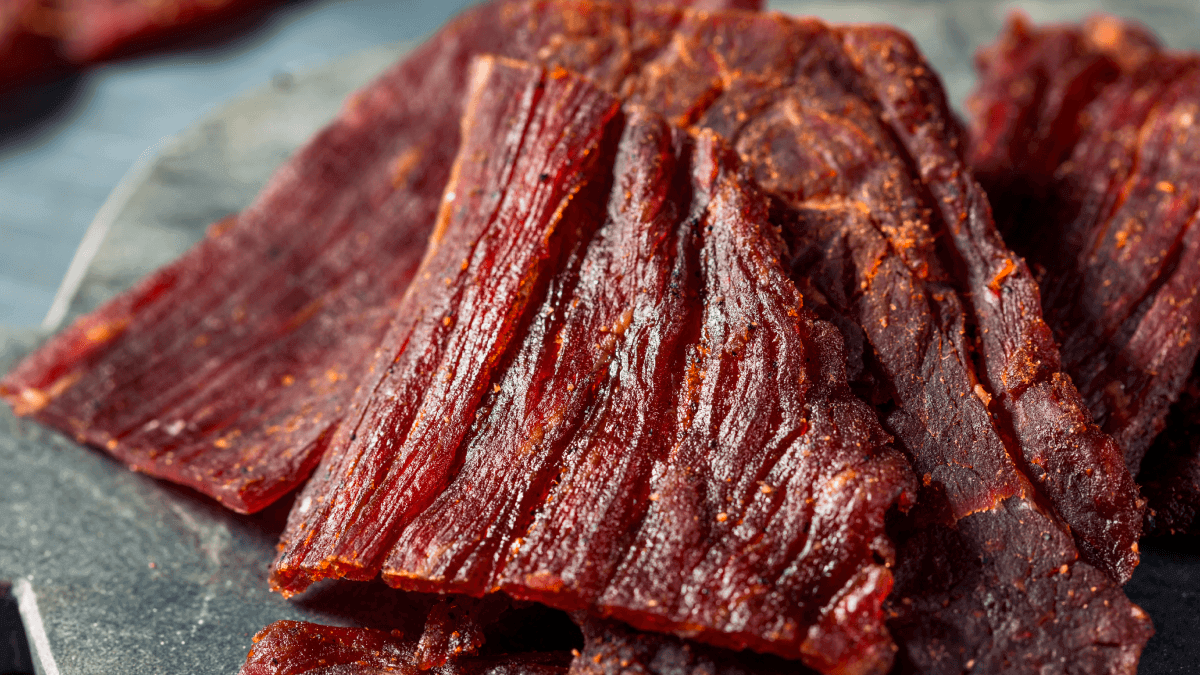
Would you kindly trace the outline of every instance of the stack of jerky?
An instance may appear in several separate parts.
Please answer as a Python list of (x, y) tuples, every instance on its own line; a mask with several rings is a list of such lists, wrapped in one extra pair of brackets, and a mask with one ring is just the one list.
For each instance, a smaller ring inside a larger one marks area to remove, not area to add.
[[(279, 622), (259, 633), (243, 674), (420, 672), (571, 673), (844, 673), (1006, 671), (1133, 673), (1152, 626), (1120, 589), (1135, 568), (1146, 507), (1130, 474), (1131, 444), (1115, 422), (1143, 417), (1096, 406), (1095, 387), (1074, 372), (1084, 348), (1065, 338), (1059, 314), (1079, 305), (1077, 294), (1051, 305), (1024, 259), (1003, 241), (1029, 219), (1001, 208), (999, 231), (966, 154), (992, 186), (1023, 191), (1012, 207), (1049, 214), (1050, 179), (1019, 177), (1042, 137), (1055, 139), (1057, 162), (1075, 142), (1041, 124), (1064, 113), (1073, 82), (1036, 89), (1038, 104), (997, 98), (1008, 125), (987, 137), (999, 161), (960, 128), (933, 73), (906, 35), (885, 26), (839, 26), (730, 6), (688, 7), (574, 0), (499, 0), (467, 11), (347, 103), (340, 116), (281, 168), (250, 209), (218, 225), (189, 253), (54, 337), (0, 382), (11, 406), (149, 473), (191, 486), (244, 513), (259, 510), (300, 486), (270, 580), (286, 596), (323, 579), (384, 580), (397, 589), (444, 594), (417, 630), (375, 631)], [(538, 633), (549, 620), (519, 613), (532, 602), (566, 612), (583, 633), (575, 650), (495, 638), (502, 626)], [(1022, 53), (1023, 42), (992, 58), (1002, 77), (1016, 77), (1062, 51)], [(1077, 67), (1096, 97), (1131, 64)]]

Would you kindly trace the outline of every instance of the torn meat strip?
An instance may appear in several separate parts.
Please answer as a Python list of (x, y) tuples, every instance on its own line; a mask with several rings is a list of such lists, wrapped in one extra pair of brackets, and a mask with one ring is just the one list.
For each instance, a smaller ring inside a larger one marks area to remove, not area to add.
[(600, 215), (595, 199), (607, 192), (601, 141), (618, 111), (617, 101), (574, 78), (484, 59), (472, 68), (473, 83), (461, 147), (428, 252), (364, 383), (319, 470), (306, 488), (291, 518), (310, 524), (281, 560), (275, 575), (282, 587), (303, 586), (325, 576), (372, 579), (400, 529), (445, 488), (461, 464), (456, 451), (470, 428), (492, 376), (529, 304), (558, 267), (558, 249), (571, 247), (570, 239), (589, 237)]
[[(1063, 362), (1097, 419), (1122, 445), (1129, 468), (1136, 472), (1191, 373), (1200, 344), (1195, 334), (1200, 324), (1200, 232), (1194, 217), (1200, 207), (1200, 141), (1190, 128), (1200, 109), (1200, 58), (1164, 51), (1144, 29), (1111, 17), (1096, 17), (1079, 26), (1032, 27), (1015, 16), (998, 42), (980, 55), (981, 85), (973, 97), (972, 160), (994, 199), (1009, 242), (1041, 272), (1045, 313), (1062, 345)], [(1190, 493), (1166, 488), (1160, 480), (1142, 479), (1151, 500), (1167, 510), (1196, 508), (1176, 502)], [(1200, 472), (1200, 466), (1187, 469), (1186, 453), (1175, 452), (1171, 461), (1183, 476)], [(1035, 139), (1057, 135), (1057, 145), (1039, 150)], [(1070, 98), (1056, 92), (1079, 92)]]
[[(840, 337), (831, 325), (813, 321), (778, 262), (779, 244), (760, 198), (742, 188), (734, 160), (710, 134), (693, 144), (651, 113), (632, 108), (608, 169), (614, 187), (596, 211), (608, 217), (593, 237), (590, 198), (580, 191), (564, 218), (562, 253), (508, 352), (480, 351), (481, 312), (520, 317), (523, 308), (496, 292), (488, 307), (460, 306), (447, 339), (465, 344), (452, 363), (503, 361), (496, 374), (430, 361), (422, 367), (447, 382), (454, 395), (426, 395), (415, 402), (366, 390), (364, 424), (339, 436), (293, 514), (273, 579), (285, 591), (296, 591), (325, 576), (371, 577), (383, 569), (385, 581), (402, 588), (480, 594), (497, 589), (566, 609), (590, 609), (650, 629), (675, 631), (714, 643), (796, 656), (826, 672), (877, 672), (889, 665), (893, 649), (882, 624), (881, 604), (890, 589), (890, 573), (872, 557), (891, 558), (882, 519), (910, 480), (902, 459), (887, 449), (874, 415), (846, 387)], [(522, 200), (533, 185), (556, 190), (559, 172), (464, 173), (468, 160), (493, 157), (554, 167), (539, 156), (541, 139), (586, 138), (545, 128), (525, 130), (525, 116), (564, 106), (560, 89), (583, 81), (553, 70), (539, 105), (511, 121), (492, 112), (515, 99), (541, 71), (483, 60), (456, 174), (447, 194), (508, 194)], [(417, 277), (408, 297), (455, 292), (442, 266), (457, 266), (482, 234), (469, 229), (473, 219), (491, 223), (493, 209), (465, 208), (463, 221), (449, 221), (434, 252), (448, 257)], [(532, 233), (544, 243), (543, 225), (532, 219), (497, 224), (509, 249)], [(382, 388), (407, 387), (414, 376), (402, 354)], [(417, 423), (382, 424), (371, 419), (415, 415)], [(462, 467), (429, 480), (427, 465)], [(613, 98), (592, 88), (597, 107)], [(481, 400), (463, 395), (483, 389), (490, 394)], [(384, 344), (424, 344), (405, 337)]]

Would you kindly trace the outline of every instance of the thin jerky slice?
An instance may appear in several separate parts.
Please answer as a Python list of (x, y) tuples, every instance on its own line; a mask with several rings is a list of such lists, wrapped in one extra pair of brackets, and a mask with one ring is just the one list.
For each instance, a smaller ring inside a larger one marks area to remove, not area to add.
[(593, 194), (605, 195), (607, 188), (602, 182), (580, 193), (587, 183), (606, 177), (599, 144), (619, 108), (614, 98), (575, 78), (484, 57), (472, 65), (471, 101), (463, 121), (463, 140), (439, 220), (417, 278), (406, 293), (400, 312), (351, 408), (350, 423), (344, 424), (290, 519), (290, 543), (277, 562), (275, 580), (282, 588), (299, 588), (326, 576), (372, 579), (401, 528), (443, 490), (461, 463), (455, 452), (470, 427), (492, 375), (531, 302), (557, 267), (558, 251), (576, 237), (587, 238), (598, 224)]
[(1052, 334), (1042, 316), (1038, 287), (1025, 263), (1006, 247), (993, 223), (987, 198), (951, 144), (960, 138), (952, 132), (952, 115), (935, 77), (909, 40), (897, 40), (884, 31), (848, 31), (846, 48), (874, 86), (885, 117), (908, 152), (945, 228), (953, 252), (945, 255), (959, 270), (975, 325), (982, 364), (978, 376), (997, 399), (992, 409), (999, 431), (1020, 448), (1013, 458), (1071, 528), (1077, 544), (1088, 559), (1102, 561), (1110, 575), (1121, 581), (1128, 579), (1136, 563), (1141, 510), (1136, 487), (1122, 465), (1122, 450), (1094, 424), (1081, 396), (1063, 370)]
[[(972, 161), (993, 198), (1008, 241), (1041, 272), (1045, 315), (1062, 345), (1062, 361), (1098, 421), (1122, 446), (1128, 466), (1135, 472), (1190, 373), (1200, 344), (1193, 335), (1200, 322), (1200, 306), (1195, 296), (1200, 277), (1200, 236), (1193, 218), (1200, 204), (1195, 171), (1200, 145), (1190, 127), (1200, 104), (1200, 62), (1194, 56), (1166, 53), (1145, 30), (1110, 17), (1097, 17), (1080, 26), (1033, 28), (1014, 18), (997, 44), (980, 60), (982, 83), (973, 98)], [(1040, 157), (1029, 140), (1061, 133), (1058, 147)], [(1067, 89), (1088, 92), (1067, 103), (1056, 102), (1053, 93)], [(1016, 86), (1028, 82), (1039, 82), (1039, 87)]]
[(336, 627), (296, 621), (276, 621), (254, 636), (254, 645), (238, 675), (376, 675), (381, 673), (456, 675), (564, 675), (571, 657), (568, 652), (537, 652), (481, 657), (461, 657), (430, 668), (420, 668), (417, 641), (397, 633), (364, 628)]

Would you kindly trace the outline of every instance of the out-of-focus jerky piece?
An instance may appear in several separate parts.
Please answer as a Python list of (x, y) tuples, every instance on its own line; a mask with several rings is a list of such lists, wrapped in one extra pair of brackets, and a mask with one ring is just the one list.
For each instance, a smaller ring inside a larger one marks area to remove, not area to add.
[(399, 297), (414, 273), (437, 214), (458, 140), (467, 62), (475, 50), (499, 50), (504, 42), (492, 5), (473, 10), (452, 23), (375, 82), (351, 97), (340, 116), (282, 167), (249, 209), (212, 227), (211, 236), (176, 261), (61, 332), (0, 381), (0, 393), (19, 414), (30, 415), (83, 441), (105, 449), (136, 469), (188, 485), (243, 513), (261, 509), (299, 484), (317, 462), (391, 320)]
[(930, 196), (953, 251), (946, 256), (959, 270), (982, 358), (978, 376), (996, 399), (993, 409), (998, 430), (1018, 446), (1014, 459), (1071, 530), (1086, 558), (1099, 561), (1118, 582), (1129, 579), (1137, 562), (1137, 541), (1141, 533), (1142, 505), (1120, 447), (1094, 424), (1082, 398), (1062, 368), (1053, 335), (1042, 317), (1038, 287), (1024, 261), (1006, 247), (994, 225), (987, 199), (953, 146), (959, 141), (945, 97), (935, 76), (909, 40), (888, 29), (847, 30), (847, 50), (875, 88), (884, 116), (912, 159), (912, 164)]
[(61, 51), (70, 61), (80, 64), (92, 63), (201, 33), (237, 19), (248, 13), (260, 12), (276, 3), (272, 0), (159, 0), (152, 3), (127, 0), (42, 0), (42, 4), (61, 15)]
[[(1165, 53), (1142, 28), (1111, 17), (1095, 17), (1081, 26), (1033, 28), (1016, 18), (980, 62), (981, 84), (973, 98), (972, 161), (995, 203), (1007, 240), (1041, 272), (1045, 315), (1062, 345), (1062, 361), (1097, 420), (1122, 446), (1128, 466), (1135, 472), (1192, 367), (1200, 344), (1192, 336), (1200, 322), (1200, 305), (1194, 296), (1200, 277), (1200, 236), (1193, 223), (1199, 200), (1195, 170), (1200, 144), (1190, 129), (1200, 101), (1200, 71), (1196, 57)], [(1029, 139), (1058, 136), (1054, 149), (1039, 156)], [(1051, 93), (1067, 89), (1090, 92), (1061, 104)], [(1008, 126), (994, 124), (995, 118), (1010, 118)]]
[(428, 669), (419, 666), (417, 641), (399, 634), (372, 629), (337, 627), (294, 621), (276, 621), (254, 636), (254, 645), (238, 675), (381, 675), (386, 672), (413, 675), (432, 673), (439, 675), (564, 675), (571, 655), (567, 652), (538, 652), (482, 657), (461, 657)]
[(576, 615), (576, 619), (584, 634), (584, 646), (570, 664), (570, 675), (801, 675), (814, 672), (795, 662), (749, 652), (735, 652), (694, 643), (672, 636), (634, 631), (624, 624)]
[(443, 491), (462, 463), (457, 451), (514, 332), (558, 265), (557, 248), (569, 248), (572, 238), (590, 238), (600, 207), (590, 201), (607, 195), (607, 186), (591, 179), (607, 177), (609, 168), (600, 160), (602, 138), (619, 109), (613, 97), (578, 79), (530, 66), (484, 58), (473, 64), (471, 93), (463, 123), (463, 141), (426, 256), (366, 379), (319, 470), (293, 511), (273, 579), (278, 588), (296, 591), (321, 578), (333, 576), (367, 579), (374, 577), (403, 527)]
[(695, 157), (675, 157), (670, 133), (661, 121), (632, 112), (618, 151), (608, 220), (582, 262), (582, 277), (570, 292), (552, 293), (507, 373), (497, 378), (498, 395), (467, 446), (464, 467), (454, 483), (400, 538), (384, 570), (385, 580), (405, 588), (479, 593), (498, 587), (511, 595), (569, 609), (586, 608), (649, 629), (673, 631), (715, 644), (796, 656), (823, 672), (876, 672), (887, 668), (893, 651), (879, 612), (891, 575), (871, 557), (891, 558), (881, 519), (911, 479), (899, 456), (890, 451), (870, 409), (854, 398), (846, 385), (840, 336), (831, 325), (813, 320), (778, 263), (779, 245), (760, 197), (742, 187), (735, 160), (712, 134), (700, 137)]
[(58, 54), (56, 36), (60, 30), (57, 15), (46, 11), (38, 0), (7, 0), (0, 4), (0, 95), (4, 95), (23, 85), (66, 70), (66, 63)]
[(1148, 501), (1146, 532), (1158, 535), (1186, 534), (1193, 536), (1200, 535), (1200, 376), (1194, 370), (1179, 399), (1172, 408), (1167, 420), (1166, 429), (1158, 437), (1146, 457), (1138, 477)]
[(1026, 227), (1008, 228), (1020, 225), (1022, 218), (1041, 209), (1052, 188), (1054, 172), (1078, 141), (1081, 131), (1080, 112), (1124, 69), (1135, 67), (1159, 49), (1156, 39), (1141, 26), (1102, 15), (1087, 19), (1085, 31), (1073, 26), (1048, 26), (1035, 29), (1024, 15), (1015, 11), (995, 44), (981, 49), (976, 56), (977, 69), (984, 75), (967, 102), (972, 124), (969, 153), (973, 171), (992, 196), (997, 224), (1009, 245), (1021, 247), (1016, 243), (1037, 233)]

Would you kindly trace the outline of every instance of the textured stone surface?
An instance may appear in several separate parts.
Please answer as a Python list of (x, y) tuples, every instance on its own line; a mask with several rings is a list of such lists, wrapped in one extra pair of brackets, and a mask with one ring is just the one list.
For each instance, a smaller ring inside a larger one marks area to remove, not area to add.
[[(322, 584), (289, 603), (267, 591), (266, 574), (290, 499), (252, 518), (233, 514), (193, 492), (127, 471), (105, 454), (84, 448), (31, 422), (17, 419), (3, 406), (0, 419), (0, 579), (25, 579), (35, 595), (53, 657), (62, 675), (234, 673), (243, 660), (253, 634), (272, 620), (292, 619), (386, 627), (388, 616), (405, 609), (405, 599), (380, 584)], [(276, 165), (336, 111), (343, 97), (396, 58), (401, 48), (373, 50), (237, 100), (186, 131), (134, 180), (71, 306), (68, 317), (91, 308), (185, 250), (211, 222), (246, 205)], [(997, 34), (1008, 5), (960, 0), (949, 2), (776, 2), (776, 8), (843, 21), (888, 21), (910, 31), (942, 75), (953, 100), (960, 103), (974, 81), (970, 54)], [(1189, 673), (1200, 658), (1200, 643), (1194, 639), (1200, 599), (1200, 555), (1184, 544), (1150, 545), (1126, 591), (1153, 616), (1160, 632), (1147, 646), (1140, 673)], [(1172, 47), (1200, 49), (1196, 6), (1180, 0), (1126, 4), (1085, 0), (1019, 2), (1035, 21), (1072, 20), (1103, 8), (1145, 21)], [(6, 370), (42, 338), (37, 332), (0, 329), (0, 370)]]

